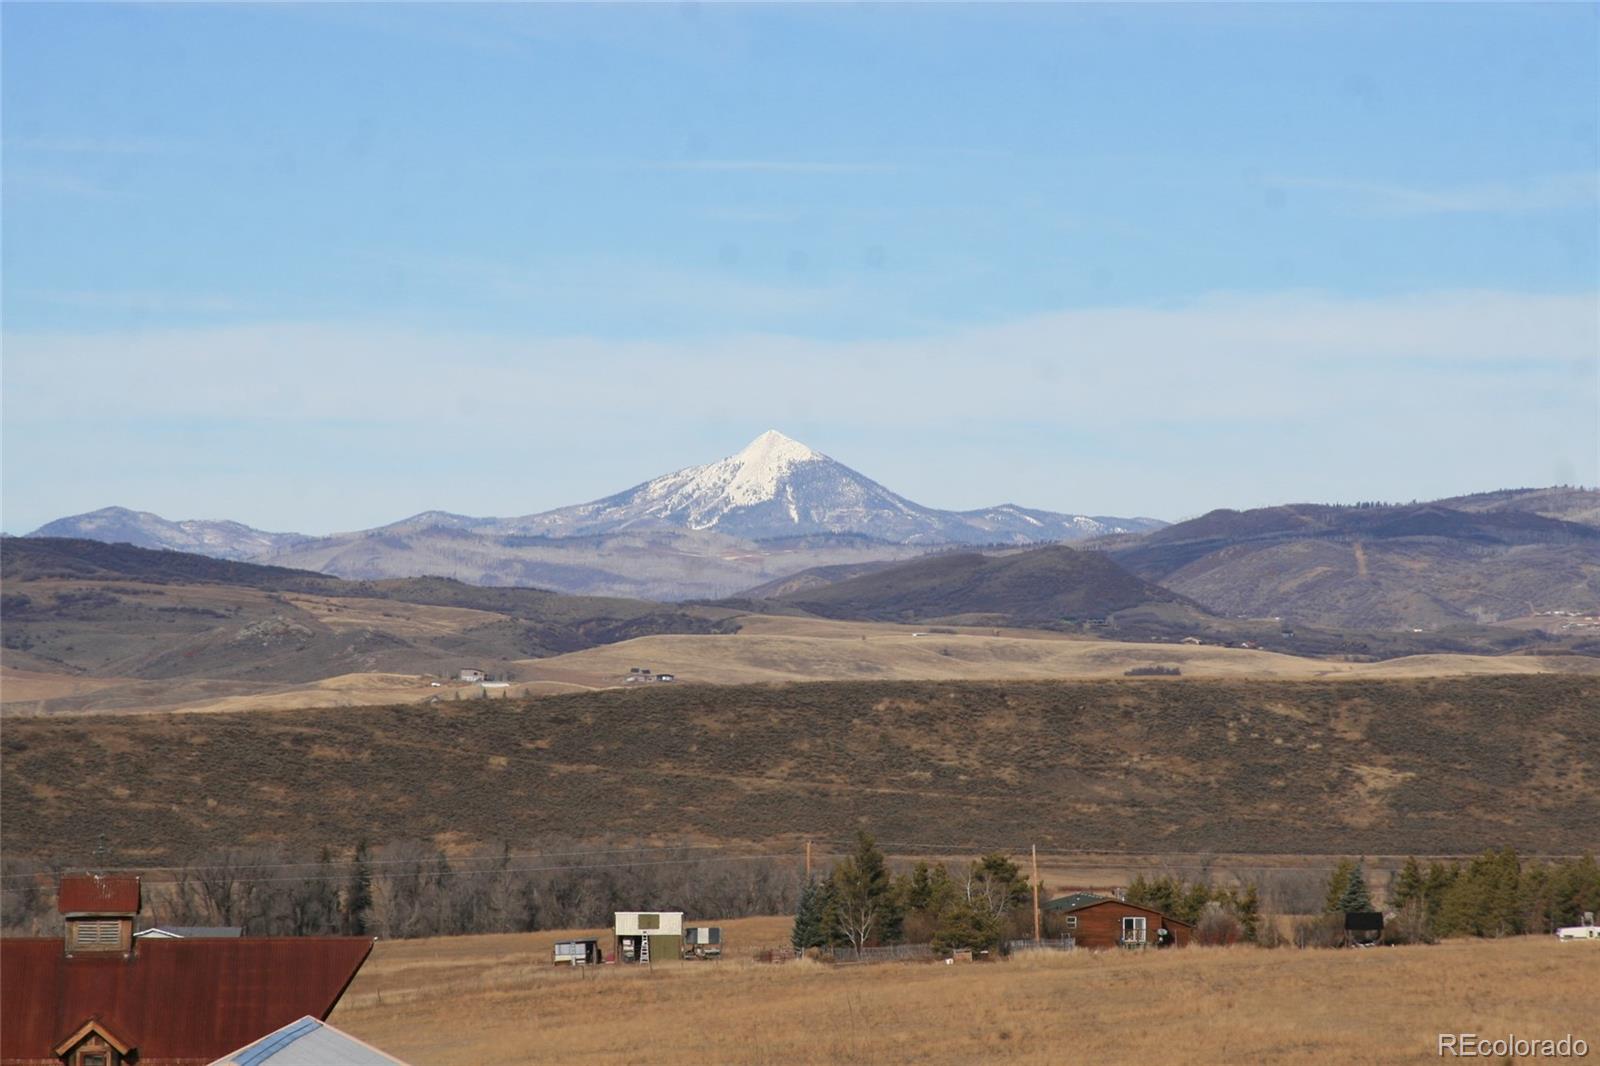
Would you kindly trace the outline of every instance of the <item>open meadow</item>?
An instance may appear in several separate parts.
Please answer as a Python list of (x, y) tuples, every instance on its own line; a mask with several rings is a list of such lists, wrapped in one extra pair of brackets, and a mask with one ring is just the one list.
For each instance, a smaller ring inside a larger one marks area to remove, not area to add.
[(1579, 1037), (1600, 1046), (1592, 994), (1600, 984), (1600, 945), (1556, 942), (1553, 938), (1453, 941), (1434, 946), (1343, 950), (1191, 948), (1166, 952), (1043, 954), (992, 964), (908, 963), (839, 967), (808, 961), (772, 965), (751, 961), (753, 948), (781, 943), (788, 934), (788, 918), (756, 918), (722, 923), (730, 944), (727, 960), (651, 971), (612, 966), (584, 971), (557, 970), (548, 963), (555, 933), (380, 942), (330, 1021), (404, 1059), (433, 1064), (572, 1062), (741, 1063), (945, 1063), (995, 1059), (1023, 1063), (1383, 1063), (1437, 1061), (1436, 1033), (1473, 1032), (1484, 1036)]
[[(26, 585), (33, 598), (66, 597), (80, 613), (100, 604), (93, 619), (52, 615), (49, 624), (7, 617), (12, 639), (0, 664), (0, 712), (8, 716), (164, 712), (207, 713), (456, 701), (487, 695), (521, 698), (626, 686), (635, 667), (674, 675), (678, 683), (727, 685), (816, 681), (880, 681), (1113, 679), (1137, 669), (1179, 669), (1181, 679), (1362, 680), (1543, 674), (1600, 675), (1600, 658), (1578, 655), (1436, 653), (1360, 662), (1214, 644), (1119, 640), (1025, 628), (914, 625), (716, 611), (723, 632), (649, 634), (554, 654), (528, 656), (513, 617), (483, 610), (347, 596), (329, 597), (214, 586), (117, 585), (115, 595), (91, 582), (37, 581)], [(219, 619), (253, 620), (261, 639), (221, 638), (203, 628)], [(481, 667), (510, 684), (492, 692), (455, 680), (457, 667)], [(194, 633), (174, 632), (176, 619), (203, 627)], [(242, 670), (240, 661), (261, 656), (258, 666)]]
[(771, 683), (816, 680), (1030, 680), (1119, 678), (1132, 668), (1177, 667), (1186, 678), (1298, 680), (1383, 679), (1547, 673), (1600, 674), (1600, 659), (1580, 656), (1434, 654), (1405, 656), (1376, 662), (1349, 662), (1222, 645), (1122, 641), (1028, 629), (957, 626), (921, 626), (751, 614), (739, 616), (737, 633), (650, 635), (547, 658), (514, 663), (518, 679), (567, 682), (592, 687), (620, 684), (636, 665), (673, 673), (680, 681), (721, 684)]

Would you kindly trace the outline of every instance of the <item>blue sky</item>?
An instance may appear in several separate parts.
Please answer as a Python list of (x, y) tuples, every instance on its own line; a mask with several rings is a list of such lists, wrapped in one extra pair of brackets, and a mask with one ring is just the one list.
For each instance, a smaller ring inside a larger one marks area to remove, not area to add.
[(1166, 517), (1292, 500), (1411, 499), (1513, 485), (1600, 482), (1600, 9), (1593, 5), (812, 6), (10, 5), (3, 7), (3, 527), (12, 533), (107, 503), (314, 533), (375, 525), (430, 507), (475, 514), (521, 514), (607, 494), (675, 467), (715, 459), (775, 426), (927, 505), (964, 508), (1009, 501), (1053, 509)]

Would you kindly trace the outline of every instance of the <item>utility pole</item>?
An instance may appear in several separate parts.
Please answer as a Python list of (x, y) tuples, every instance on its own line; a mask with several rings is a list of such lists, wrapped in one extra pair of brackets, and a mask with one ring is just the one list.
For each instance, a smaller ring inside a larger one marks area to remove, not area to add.
[(810, 840), (805, 841), (805, 872), (807, 881), (811, 881), (812, 871), (812, 844)]
[(1041, 915), (1039, 895), (1039, 877), (1036, 845), (1031, 845), (1034, 937), (1035, 946), (1039, 947), (1041, 943)]

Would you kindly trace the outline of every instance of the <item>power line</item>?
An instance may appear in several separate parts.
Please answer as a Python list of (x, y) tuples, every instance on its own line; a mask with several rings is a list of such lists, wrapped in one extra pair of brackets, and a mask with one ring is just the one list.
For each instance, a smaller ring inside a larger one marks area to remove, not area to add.
[[(195, 873), (220, 866), (235, 870), (273, 870), (333, 867), (348, 870), (361, 866), (432, 866), (442, 857), (453, 873), (476, 873), (473, 866), (459, 867), (458, 863), (499, 863), (511, 859), (538, 859), (675, 852), (724, 851), (750, 846), (737, 844), (684, 846), (662, 845), (609, 849), (586, 849), (574, 851), (519, 851), (461, 856), (453, 859), (441, 851), (432, 855), (406, 858), (377, 858), (358, 863), (353, 859), (324, 862), (316, 860), (229, 865), (213, 861), (198, 860), (190, 864), (174, 866), (134, 866), (100, 867), (97, 872), (140, 874), (155, 873)], [(5, 874), (0, 880), (36, 878), (38, 873)], [(575, 864), (555, 864), (549, 869), (594, 868)], [(646, 861), (609, 864), (620, 867), (651, 864)], [(696, 858), (673, 861), (701, 861)]]

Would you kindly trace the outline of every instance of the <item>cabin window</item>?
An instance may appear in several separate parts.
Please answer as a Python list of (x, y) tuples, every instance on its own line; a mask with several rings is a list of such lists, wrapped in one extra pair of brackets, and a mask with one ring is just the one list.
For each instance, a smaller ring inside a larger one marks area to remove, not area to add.
[(1146, 933), (1147, 919), (1142, 916), (1124, 916), (1122, 920), (1122, 938), (1125, 943), (1146, 943)]
[(110, 1066), (107, 1053), (98, 1051), (94, 1052), (80, 1052), (77, 1058), (77, 1066)]
[(1071, 930), (1076, 930), (1078, 926), (1078, 915), (1068, 915), (1065, 920), (1066, 927)]

